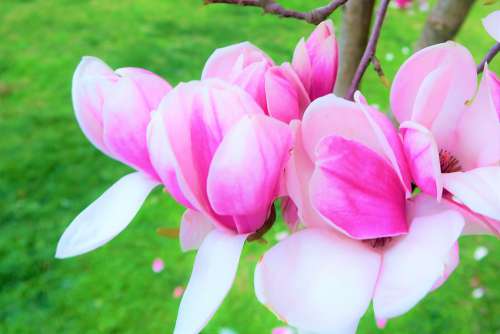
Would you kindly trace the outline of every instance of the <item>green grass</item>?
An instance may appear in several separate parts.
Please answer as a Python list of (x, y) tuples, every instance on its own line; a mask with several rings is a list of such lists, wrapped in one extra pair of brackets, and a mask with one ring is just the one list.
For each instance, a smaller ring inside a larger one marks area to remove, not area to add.
[[(201, 0), (178, 1), (158, 0), (121, 1), (71, 0), (2, 0), (0, 6), (0, 333), (170, 333), (173, 327), (179, 300), (172, 298), (172, 290), (179, 285), (185, 285), (190, 274), (194, 253), (181, 253), (177, 241), (156, 236), (155, 229), (161, 226), (176, 227), (183, 209), (161, 191), (155, 191), (127, 230), (103, 248), (86, 255), (63, 261), (53, 259), (58, 238), (69, 222), (87, 205), (129, 169), (101, 154), (88, 143), (77, 126), (71, 106), (70, 91), (72, 73), (82, 55), (96, 55), (115, 67), (136, 66), (148, 68), (167, 78), (172, 84), (199, 78), (204, 62), (214, 48), (247, 39), (264, 49), (278, 62), (288, 60), (299, 37), (308, 34), (312, 27), (302, 22), (261, 15), (258, 9), (218, 6), (201, 6)], [(471, 237), (461, 240), (461, 265), (446, 284), (407, 314), (388, 323), (387, 333), (500, 333), (500, 288), (498, 274), (500, 270), (500, 248), (496, 239), (484, 237)], [(252, 277), (256, 260), (266, 247), (250, 242), (245, 248), (236, 282), (227, 299), (203, 333), (217, 333), (222, 326), (232, 328), (241, 334), (269, 333), (280, 322), (257, 302), (253, 294)], [(378, 51), (385, 72), (391, 79), (405, 58), (401, 51), (402, 47), (412, 45), (422, 27), (424, 15), (417, 11), (413, 14), (390, 9)], [(478, 0), (457, 40), (468, 46), (478, 60), (493, 43), (479, 22), (495, 6), (483, 7)], [(387, 109), (387, 91), (370, 68), (364, 80), (363, 90), (370, 102)], [(377, 333), (371, 311), (361, 321), (359, 333)], [(471, 256), (478, 245), (485, 245), (491, 253), (479, 263)], [(479, 280), (486, 292), (482, 299), (473, 299), (471, 281)], [(166, 261), (166, 269), (157, 275), (151, 271), (151, 262), (157, 256)], [(493, 69), (500, 73), (500, 57), (492, 65)], [(298, 1), (284, 1), (291, 6), (305, 7)], [(392, 63), (384, 59), (387, 52), (395, 54)], [(310, 1), (312, 7), (325, 1)], [(338, 23), (339, 13), (333, 19)]]

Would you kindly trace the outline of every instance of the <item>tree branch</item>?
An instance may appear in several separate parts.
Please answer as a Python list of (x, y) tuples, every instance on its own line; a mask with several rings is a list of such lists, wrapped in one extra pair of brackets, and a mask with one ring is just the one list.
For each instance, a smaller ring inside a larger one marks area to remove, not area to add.
[(319, 7), (310, 11), (303, 12), (287, 9), (274, 0), (204, 0), (204, 4), (230, 4), (243, 6), (260, 7), (266, 13), (268, 13), (282, 17), (293, 18), (306, 21), (306, 22), (317, 25), (326, 19), (339, 7), (349, 0), (334, 0), (325, 6)]
[(390, 88), (390, 83), (385, 74), (378, 59), (374, 54), (371, 60), (373, 67), (380, 79), (382, 83), (386, 88)]
[(353, 100), (354, 93), (357, 90), (360, 83), (363, 75), (375, 54), (376, 50), (376, 46), (380, 35), (381, 30), (387, 11), (390, 0), (382, 0), (376, 14), (376, 18), (373, 29), (368, 42), (364, 53), (360, 63), (357, 69), (350, 87), (346, 95), (346, 99)]
[(477, 72), (479, 75), (483, 71), (485, 64), (491, 62), (491, 60), (495, 57), (498, 52), (500, 52), (500, 42), (499, 42), (492, 47), (485, 56), (477, 68)]

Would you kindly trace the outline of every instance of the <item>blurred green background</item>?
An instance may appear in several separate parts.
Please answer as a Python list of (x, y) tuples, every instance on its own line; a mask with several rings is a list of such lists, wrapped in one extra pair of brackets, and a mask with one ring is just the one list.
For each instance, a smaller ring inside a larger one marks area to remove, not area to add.
[[(179, 302), (172, 294), (175, 287), (185, 286), (190, 274), (195, 253), (182, 254), (177, 241), (157, 236), (157, 227), (176, 227), (183, 209), (159, 189), (152, 194), (129, 228), (106, 246), (89, 254), (63, 261), (53, 259), (58, 238), (71, 220), (100, 194), (129, 169), (105, 156), (92, 147), (80, 131), (73, 114), (70, 95), (72, 74), (82, 55), (93, 55), (101, 58), (113, 67), (134, 66), (147, 68), (167, 78), (172, 84), (199, 78), (205, 60), (215, 48), (245, 40), (251, 41), (266, 51), (278, 62), (289, 60), (298, 39), (312, 31), (312, 26), (302, 22), (261, 15), (261, 10), (220, 5), (203, 6), (201, 0), (166, 1), (152, 0), (92, 1), (76, 0), (1, 0), (0, 6), (0, 333), (168, 333), (172, 331)], [(469, 237), (461, 240), (461, 264), (446, 284), (405, 315), (389, 322), (386, 333), (500, 333), (500, 247), (496, 239), (485, 237)], [(254, 298), (252, 280), (254, 264), (267, 246), (250, 242), (245, 247), (236, 282), (221, 308), (203, 332), (219, 334), (230, 328), (239, 334), (269, 333), (281, 323)], [(392, 79), (398, 66), (409, 56), (405, 52), (416, 40), (427, 14), (416, 7), (406, 11), (390, 8), (378, 49), (378, 56), (387, 75)], [(484, 6), (478, 0), (458, 38), (479, 60), (494, 42), (481, 27), (480, 19), (499, 6)], [(387, 111), (388, 91), (369, 67), (362, 88), (369, 101)], [(361, 322), (359, 333), (378, 333), (370, 310)], [(303, 9), (315, 7), (326, 1), (282, 1), (287, 6)], [(165, 269), (159, 273), (152, 272), (151, 265), (155, 258), (164, 259)], [(479, 245), (487, 248), (489, 254), (478, 262), (473, 255)], [(283, 227), (279, 224), (267, 237), (271, 242)], [(500, 74), (500, 57), (492, 63), (493, 70)], [(333, 15), (338, 28), (339, 13)]]

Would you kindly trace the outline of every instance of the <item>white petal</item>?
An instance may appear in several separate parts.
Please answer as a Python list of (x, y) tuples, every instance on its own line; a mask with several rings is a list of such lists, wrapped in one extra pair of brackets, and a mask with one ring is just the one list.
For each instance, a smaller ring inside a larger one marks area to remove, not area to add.
[(207, 235), (200, 248), (196, 257), (192, 274), (182, 299), (179, 309), (176, 325), (174, 330), (174, 334), (195, 334), (200, 332), (213, 315), (222, 302), (231, 287), (235, 277), (242, 248), (247, 235), (235, 235), (215, 229)]
[(307, 228), (293, 234), (269, 250), (262, 258), (255, 271), (254, 284), (257, 298), (280, 318), (290, 324), (305, 331), (331, 333), (354, 333), (360, 318), (365, 312), (371, 300), (380, 266), (380, 255), (362, 242), (353, 240), (329, 229)]
[(122, 231), (132, 220), (142, 205), (147, 196), (158, 183), (147, 176), (139, 172), (134, 172), (123, 177), (119, 180), (95, 201), (77, 216), (63, 234), (58, 244), (56, 252), (56, 258), (65, 258), (82, 254), (95, 249), (103, 245), (112, 239)]
[(409, 211), (410, 229), (409, 233), (405, 236), (393, 241), (393, 245), (388, 245), (383, 256), (381, 270), (374, 296), (373, 303), (376, 317), (387, 319), (398, 316), (406, 312), (418, 303), (432, 288), (435, 283), (445, 272), (445, 266), (449, 258), (450, 251), (460, 234), (464, 225), (464, 218), (457, 212), (449, 209), (443, 204), (439, 204), (431, 197), (423, 194), (415, 198)]
[(483, 24), (484, 27), (489, 34), (498, 42), (500, 42), (500, 10), (497, 10), (497, 11), (490, 13), (487, 17), (482, 20)]
[(182, 251), (187, 251), (191, 250), (198, 249), (209, 232), (213, 230), (214, 226), (210, 220), (203, 214), (197, 211), (190, 209), (185, 211), (182, 217), (180, 228), (180, 235), (179, 235), (181, 247)]
[(500, 167), (496, 167), (492, 166), (473, 169), (467, 172), (460, 172), (443, 174), (443, 179), (444, 187), (449, 191), (465, 205), (475, 212), (500, 221)]

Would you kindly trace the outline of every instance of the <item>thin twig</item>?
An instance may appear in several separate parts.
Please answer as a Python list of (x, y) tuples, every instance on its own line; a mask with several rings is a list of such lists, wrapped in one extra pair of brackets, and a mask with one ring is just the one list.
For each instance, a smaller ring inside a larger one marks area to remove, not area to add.
[(268, 13), (282, 17), (293, 18), (306, 21), (306, 22), (317, 25), (326, 19), (339, 7), (347, 2), (349, 0), (336, 0), (330, 1), (330, 3), (324, 6), (316, 8), (310, 11), (304, 12), (287, 9), (274, 0), (204, 0), (204, 4), (230, 4), (244, 6), (260, 7), (266, 13)]
[(491, 60), (495, 57), (498, 52), (500, 52), (500, 42), (499, 42), (492, 47), (485, 56), (484, 58), (478, 66), (477, 68), (477, 72), (479, 75), (483, 71), (485, 64), (491, 62)]
[(390, 0), (382, 0), (376, 14), (376, 18), (373, 29), (366, 47), (365, 51), (359, 64), (351, 84), (346, 95), (346, 99), (353, 100), (354, 93), (357, 90), (362, 78), (362, 77), (374, 55), (375, 55), (376, 47), (380, 34)]
[(385, 74), (381, 66), (381, 64), (377, 57), (374, 55), (371, 60), (373, 66), (381, 81), (386, 88), (388, 88), (390, 87), (390, 83)]

